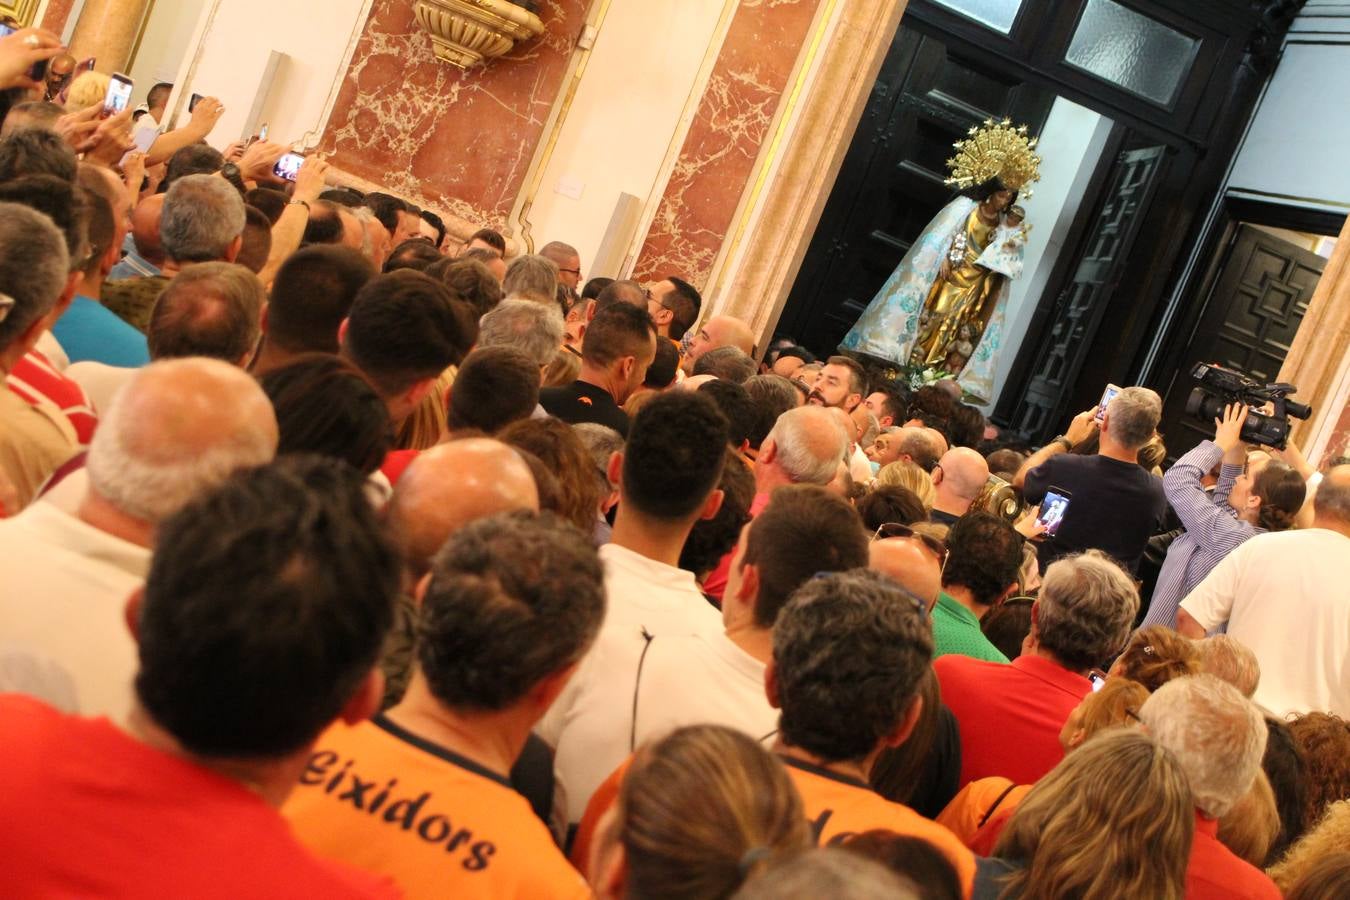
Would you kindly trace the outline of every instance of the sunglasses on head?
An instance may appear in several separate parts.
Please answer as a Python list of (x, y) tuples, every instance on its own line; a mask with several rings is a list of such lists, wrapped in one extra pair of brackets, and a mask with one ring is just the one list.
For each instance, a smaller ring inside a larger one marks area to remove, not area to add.
[(948, 551), (944, 543), (935, 537), (915, 531), (912, 527), (899, 523), (884, 523), (873, 534), (871, 541), (888, 538), (910, 538), (919, 540), (928, 549), (937, 556), (941, 565), (945, 565)]

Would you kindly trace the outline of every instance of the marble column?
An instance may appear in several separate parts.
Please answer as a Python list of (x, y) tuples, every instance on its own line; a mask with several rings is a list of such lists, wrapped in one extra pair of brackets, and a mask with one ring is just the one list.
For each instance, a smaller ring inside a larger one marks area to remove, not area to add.
[(98, 71), (106, 73), (124, 71), (130, 60), (131, 53), (139, 34), (149, 0), (87, 0), (77, 21), (69, 52), (77, 59), (96, 57)]
[(62, 34), (66, 23), (77, 0), (50, 0), (42, 19), (38, 25), (58, 35)]

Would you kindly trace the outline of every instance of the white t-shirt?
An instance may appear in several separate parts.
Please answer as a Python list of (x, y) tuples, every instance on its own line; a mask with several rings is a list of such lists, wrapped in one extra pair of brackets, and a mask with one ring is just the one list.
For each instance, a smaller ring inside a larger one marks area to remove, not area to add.
[(607, 611), (597, 642), (582, 662), (576, 674), (535, 730), (555, 751), (555, 773), (565, 794), (570, 823), (578, 822), (592, 793), (631, 752), (633, 728), (632, 714), (637, 675), (649, 640), (644, 636), (679, 637), (695, 634), (720, 634), (723, 628), (720, 613), (706, 600), (691, 573), (652, 560), (614, 543), (598, 549), (605, 568)]
[(139, 370), (134, 368), (116, 367), (95, 361), (87, 360), (70, 365), (65, 374), (80, 385), (93, 403), (95, 408), (101, 412), (107, 411), (115, 394), (124, 386), (133, 379)]
[(138, 666), (136, 645), (125, 622), (125, 601), (142, 584), (150, 563), (150, 551), (102, 532), (50, 503), (39, 501), (12, 519), (0, 521), (0, 630), (7, 658), (16, 663), (26, 653), (30, 669), (52, 673), (54, 690), (73, 682), (80, 714), (106, 716), (124, 722), (133, 698), (132, 681)]
[(1310, 711), (1324, 711), (1350, 717), (1350, 539), (1331, 530), (1314, 528), (1259, 535), (1240, 545), (1180, 604), (1206, 631), (1227, 623), (1227, 634), (1251, 648), (1261, 666), (1260, 682), (1253, 700), (1279, 716)]

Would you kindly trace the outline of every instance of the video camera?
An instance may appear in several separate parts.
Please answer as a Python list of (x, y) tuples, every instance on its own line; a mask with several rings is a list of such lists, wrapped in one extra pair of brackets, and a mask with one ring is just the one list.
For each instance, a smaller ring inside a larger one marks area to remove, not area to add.
[[(1312, 415), (1312, 407), (1288, 399), (1289, 395), (1297, 393), (1297, 387), (1286, 383), (1260, 384), (1236, 371), (1214, 364), (1202, 364), (1196, 366), (1191, 376), (1201, 383), (1190, 393), (1185, 414), (1207, 424), (1222, 418), (1227, 404), (1239, 403), (1252, 407), (1240, 434), (1241, 440), (1248, 443), (1280, 449), (1285, 447), (1291, 428), (1290, 416), (1305, 421)], [(1261, 413), (1254, 410), (1268, 402), (1272, 405), (1271, 413)]]

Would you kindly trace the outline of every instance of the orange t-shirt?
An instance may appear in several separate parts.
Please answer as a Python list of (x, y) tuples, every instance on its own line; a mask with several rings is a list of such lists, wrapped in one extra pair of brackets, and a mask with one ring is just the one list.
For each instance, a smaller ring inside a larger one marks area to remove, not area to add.
[(283, 812), (301, 841), (319, 854), (392, 877), (408, 897), (507, 898), (580, 898), (592, 896), (587, 885), (554, 844), (551, 834), (508, 780), (465, 758), (421, 738), (381, 716), (352, 727), (339, 722), (321, 736)]
[(975, 857), (947, 828), (923, 817), (906, 806), (886, 800), (864, 782), (783, 756), (789, 774), (802, 797), (807, 815), (818, 844), (822, 846), (836, 845), (853, 835), (873, 829), (882, 829), (928, 841), (944, 854), (955, 868), (966, 896), (971, 896), (975, 872)]
[(1032, 785), (1015, 785), (1011, 780), (997, 776), (974, 780), (964, 787), (938, 816), (936, 821), (950, 830), (968, 847), (974, 848), (976, 837), (987, 820), (1000, 813), (1011, 813), (1031, 789)]

